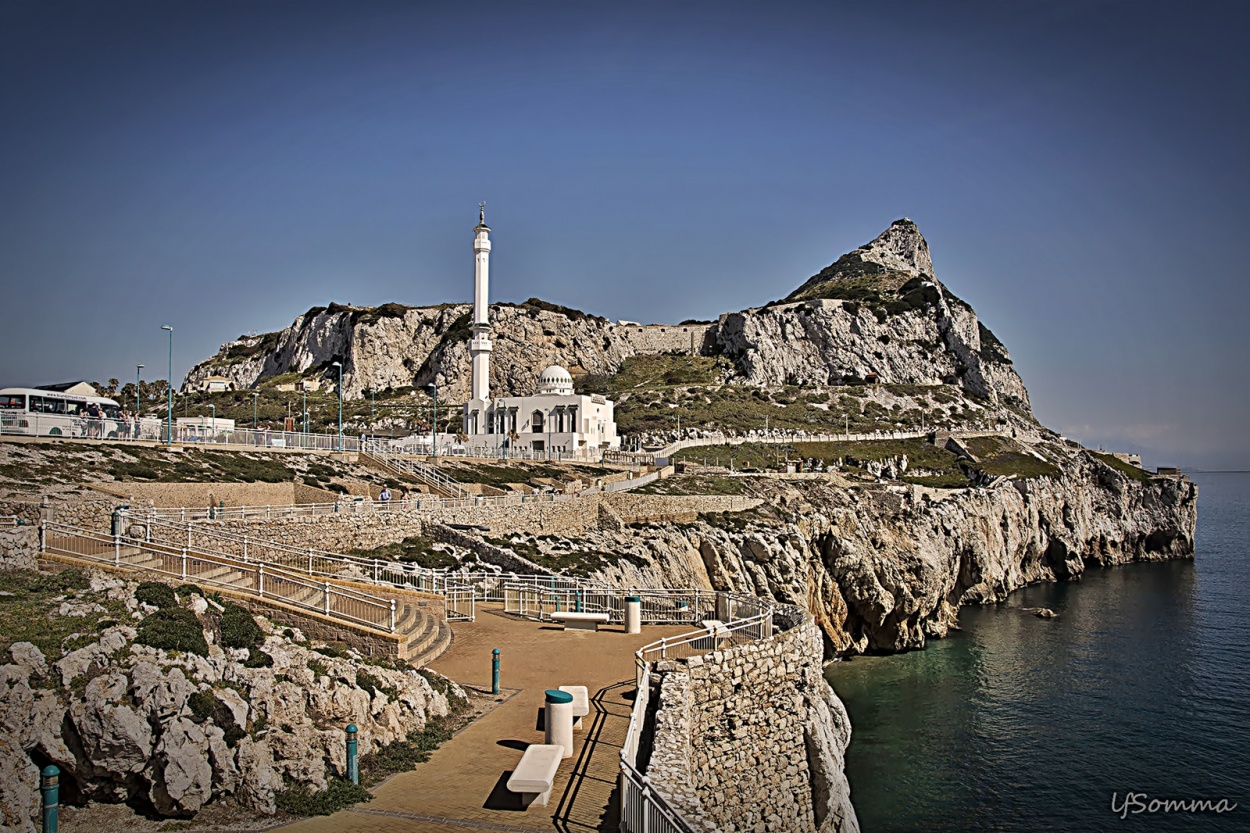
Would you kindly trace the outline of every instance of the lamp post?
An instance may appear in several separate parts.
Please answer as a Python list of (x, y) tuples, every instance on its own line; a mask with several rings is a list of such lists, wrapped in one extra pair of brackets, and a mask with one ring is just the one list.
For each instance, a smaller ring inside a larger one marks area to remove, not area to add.
[[(140, 393), (140, 371), (146, 367), (142, 364), (136, 364), (136, 420), (138, 420), (141, 406)], [(138, 435), (136, 432), (136, 438)]]
[(210, 403), (209, 405), (211, 414), (210, 421), (210, 433), (212, 442), (216, 442), (215, 421), (215, 404)]
[(254, 391), (252, 394), (253, 402), (253, 430), (257, 430), (257, 404), (259, 393)]
[(426, 384), (426, 389), (433, 398), (433, 414), (431, 430), (431, 435), (432, 445), (431, 450), (434, 463), (437, 459), (437, 387), (434, 383)]
[(307, 394), (307, 388), (305, 384), (302, 388), (302, 398), (303, 432), (305, 436), (305, 447), (307, 443), (308, 423)]
[(169, 332), (169, 351), (167, 383), (168, 404), (167, 413), (166, 440), (167, 445), (172, 444), (173, 424), (173, 415), (172, 417), (173, 403), (172, 372), (172, 341), (173, 327), (170, 325), (162, 325), (161, 329)]
[(375, 416), (376, 390), (370, 389), (371, 401), (370, 420), (369, 429), (371, 440), (375, 432), (374, 426)]
[(338, 452), (343, 452), (342, 412), (343, 393), (342, 388), (342, 362), (335, 361), (331, 364), (338, 368), (338, 439), (337, 444)]

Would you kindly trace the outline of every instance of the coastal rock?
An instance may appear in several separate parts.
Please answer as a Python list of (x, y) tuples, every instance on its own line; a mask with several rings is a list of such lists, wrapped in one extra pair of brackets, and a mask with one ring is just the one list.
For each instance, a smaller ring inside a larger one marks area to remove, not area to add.
[(200, 726), (186, 718), (179, 718), (166, 725), (156, 748), (148, 774), (151, 784), (149, 797), (158, 812), (167, 816), (192, 814), (207, 802), (212, 793), (213, 773), (209, 760), (209, 740)]

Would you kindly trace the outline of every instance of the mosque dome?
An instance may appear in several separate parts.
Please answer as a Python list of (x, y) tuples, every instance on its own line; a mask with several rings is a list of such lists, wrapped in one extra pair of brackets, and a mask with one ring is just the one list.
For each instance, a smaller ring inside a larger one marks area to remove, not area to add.
[(539, 377), (539, 393), (544, 394), (573, 395), (573, 379), (568, 370), (558, 365), (553, 365), (543, 370)]

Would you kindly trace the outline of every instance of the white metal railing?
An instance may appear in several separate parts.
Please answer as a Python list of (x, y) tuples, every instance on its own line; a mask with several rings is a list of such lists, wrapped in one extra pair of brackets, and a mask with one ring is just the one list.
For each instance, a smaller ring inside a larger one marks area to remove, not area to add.
[(314, 611), (328, 617), (393, 633), (395, 629), (395, 600), (322, 581), (265, 563), (245, 563), (226, 555), (125, 537), (120, 534), (111, 536), (53, 522), (45, 522), (40, 526), (41, 549), (46, 552), (63, 554), (115, 567), (127, 567), (172, 577), (202, 586), (217, 587)]
[(365, 454), (390, 470), (401, 475), (414, 476), (430, 486), (454, 498), (465, 498), (468, 494), (464, 487), (435, 465), (427, 465), (400, 453), (386, 443), (378, 441), (367, 441), (362, 449)]
[(726, 622), (672, 638), (663, 638), (640, 649), (638, 654), (644, 663), (662, 660), (687, 659), (692, 656), (698, 656), (721, 648), (764, 639), (772, 635), (773, 614), (770, 609), (753, 617), (730, 622)]
[[(79, 417), (59, 414), (39, 414), (5, 410), (0, 412), (0, 436), (36, 436), (53, 438), (80, 438), (105, 440), (113, 442), (167, 442), (167, 422), (163, 419), (147, 417), (136, 420)], [(275, 431), (245, 428), (227, 428), (214, 430), (211, 425), (175, 425), (172, 438), (174, 443), (213, 446), (268, 448), (356, 452), (360, 447), (360, 437), (345, 435)]]

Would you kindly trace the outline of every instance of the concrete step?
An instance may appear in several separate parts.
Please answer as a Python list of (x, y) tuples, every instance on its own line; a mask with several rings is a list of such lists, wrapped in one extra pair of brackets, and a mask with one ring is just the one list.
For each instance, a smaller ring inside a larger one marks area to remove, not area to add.
[(418, 649), (410, 648), (405, 653), (405, 657), (409, 664), (418, 667), (424, 666), (436, 659), (452, 645), (452, 632), (450, 627), (443, 621), (435, 619), (436, 631), (434, 638), (428, 641), (423, 648)]

